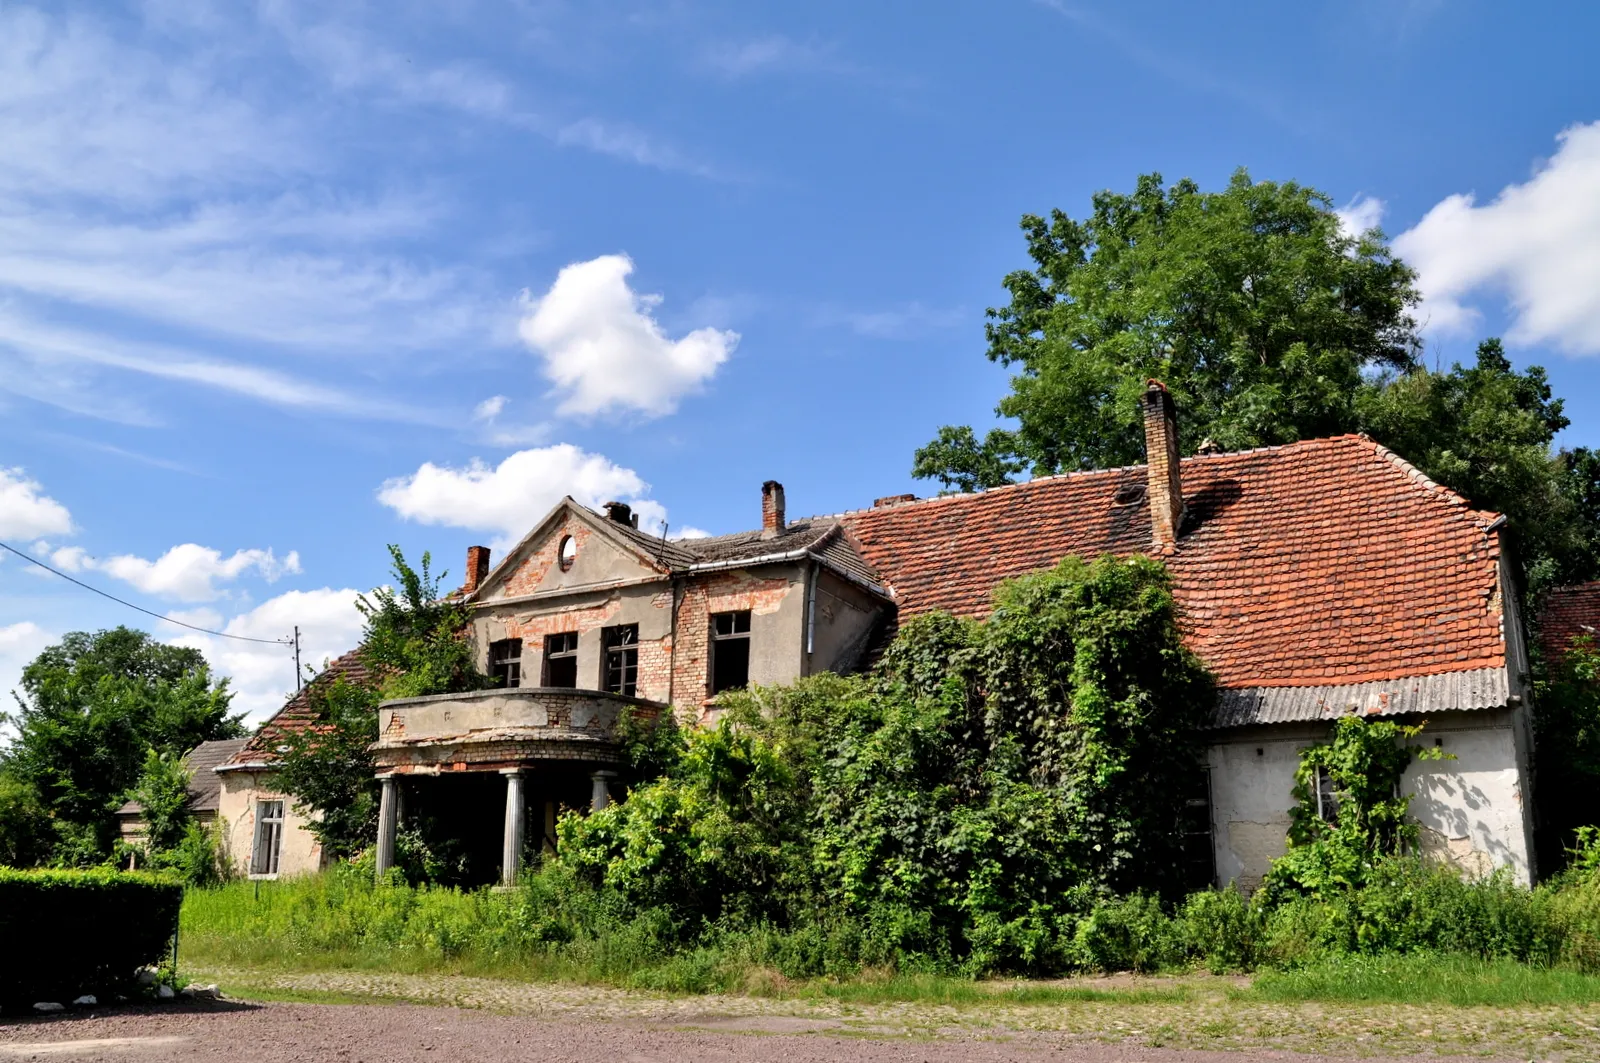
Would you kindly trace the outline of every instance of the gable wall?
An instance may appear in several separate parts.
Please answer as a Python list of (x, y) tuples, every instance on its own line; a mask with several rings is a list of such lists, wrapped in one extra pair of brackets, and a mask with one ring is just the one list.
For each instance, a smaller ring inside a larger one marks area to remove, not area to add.
[(807, 618), (810, 650), (805, 675), (826, 672), (849, 673), (859, 668), (882, 616), (887, 607), (874, 597), (828, 570), (819, 568), (816, 574), (815, 609)]
[(792, 564), (706, 574), (684, 582), (679, 610), (677, 655), (674, 665), (674, 704), (692, 716), (707, 711), (710, 658), (710, 616), (714, 613), (745, 610), (751, 611), (751, 640), (750, 682), (765, 685), (791, 682), (803, 675), (804, 627), (808, 565)]

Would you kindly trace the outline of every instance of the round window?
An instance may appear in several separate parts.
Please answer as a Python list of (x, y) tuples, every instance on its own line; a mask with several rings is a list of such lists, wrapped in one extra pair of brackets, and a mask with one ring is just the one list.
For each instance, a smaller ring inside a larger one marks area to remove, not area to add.
[(558, 546), (558, 564), (562, 571), (570, 570), (575, 560), (577, 549), (575, 541), (572, 536), (568, 535), (563, 537)]

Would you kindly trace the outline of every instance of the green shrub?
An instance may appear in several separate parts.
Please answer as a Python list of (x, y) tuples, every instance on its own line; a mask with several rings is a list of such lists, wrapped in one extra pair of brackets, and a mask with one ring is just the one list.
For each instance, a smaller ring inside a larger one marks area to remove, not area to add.
[(0, 868), (0, 941), (5, 943), (4, 963), (0, 968), (0, 1003), (72, 999), (83, 993), (109, 993), (128, 986), (142, 967), (159, 964), (167, 958), (184, 891), (180, 883), (161, 876), (104, 870), (74, 871), (53, 870), (21, 871)]

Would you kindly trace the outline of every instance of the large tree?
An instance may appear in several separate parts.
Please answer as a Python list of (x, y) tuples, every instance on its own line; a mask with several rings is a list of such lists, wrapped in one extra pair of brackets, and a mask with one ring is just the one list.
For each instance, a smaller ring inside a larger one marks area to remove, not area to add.
[(1553, 436), (1569, 423), (1541, 368), (1514, 369), (1497, 339), (1481, 344), (1474, 364), (1429, 370), (1419, 359), (1420, 343), (1410, 311), (1417, 301), (1413, 271), (1391, 254), (1380, 230), (1349, 234), (1325, 194), (1294, 183), (1254, 182), (1241, 170), (1222, 192), (1202, 192), (1189, 180), (1164, 188), (1159, 175), (1144, 175), (1131, 195), (1100, 193), (1084, 221), (1053, 210), (1049, 220), (1029, 214), (1021, 222), (1034, 268), (1008, 274), (1009, 306), (988, 310), (988, 358), (1018, 370), (996, 412), (1018, 423), (979, 437), (969, 426), (947, 426), (915, 455), (913, 473), (965, 491), (997, 486), (1024, 472), (1036, 475), (1141, 462), (1144, 444), (1137, 399), (1151, 377), (1163, 380), (1179, 402), (1181, 451), (1191, 455), (1206, 438), (1227, 450), (1364, 430), (1478, 505), (1507, 514), (1526, 588), (1535, 596), (1545, 587), (1600, 575), (1600, 458), (1584, 450), (1555, 452)]
[(225, 679), (215, 679), (199, 650), (160, 643), (144, 632), (120, 627), (95, 633), (75, 632), (44, 651), (24, 669), (16, 712), (6, 715), (17, 736), (5, 755), (0, 771), (22, 787), (52, 820), (59, 835), (56, 857), (72, 862), (93, 861), (108, 852), (114, 825), (112, 813), (139, 781), (150, 751), (176, 759), (203, 741), (242, 735), (240, 717), (230, 714), (230, 696)]
[(1160, 174), (1143, 175), (1132, 195), (1104, 192), (1094, 196), (1092, 214), (1081, 222), (1056, 209), (1048, 219), (1026, 214), (1021, 223), (1034, 268), (1015, 271), (1003, 279), (1011, 304), (988, 312), (988, 358), (1018, 370), (996, 412), (1019, 423), (1014, 430), (996, 429), (980, 443), (971, 429), (948, 426), (916, 455), (914, 473), (966, 490), (997, 485), (1024, 469), (1036, 475), (1142, 461), (1143, 441), (1136, 399), (1151, 377), (1165, 381), (1182, 408), (1182, 447), (1188, 453), (1207, 437), (1229, 450), (1349, 431), (1356, 419), (1354, 400), (1364, 372), (1411, 369), (1419, 345), (1410, 309), (1417, 301), (1413, 272), (1392, 256), (1377, 231), (1349, 236), (1323, 193), (1292, 183), (1254, 182), (1241, 170), (1222, 192), (1206, 193), (1186, 179), (1164, 189)]

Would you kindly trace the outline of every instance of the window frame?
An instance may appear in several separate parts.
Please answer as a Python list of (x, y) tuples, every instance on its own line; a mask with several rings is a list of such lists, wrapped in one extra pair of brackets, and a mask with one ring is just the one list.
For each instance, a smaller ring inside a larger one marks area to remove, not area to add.
[[(570, 687), (559, 687), (563, 689), (577, 689), (578, 683), (579, 631), (549, 633), (544, 638), (543, 659), (541, 677), (541, 686), (554, 688), (559, 686), (551, 682), (551, 666), (554, 661), (572, 661), (572, 682)], [(570, 640), (569, 648), (558, 650), (553, 648), (557, 639)]]
[[(638, 659), (639, 641), (637, 624), (626, 624), (602, 628), (601, 691), (631, 697), (638, 697)], [(614, 670), (618, 676), (614, 686), (612, 680)], [(614, 657), (618, 663), (613, 667)]]
[[(749, 686), (750, 658), (752, 646), (752, 614), (750, 610), (730, 610), (711, 614), (708, 619), (709, 637), (707, 688), (709, 696), (714, 697), (726, 691), (745, 689)], [(719, 645), (740, 641), (744, 643), (744, 682), (737, 684), (721, 685), (718, 681), (718, 667)], [(721, 630), (724, 620), (728, 621), (726, 632)]]
[[(502, 689), (513, 689), (521, 686), (523, 652), (525, 648), (521, 637), (496, 640), (491, 642), (488, 649), (489, 675), (496, 680), (496, 687)], [(517, 652), (515, 657), (496, 658), (500, 648), (515, 644)], [(503, 667), (515, 670), (515, 676), (508, 674), (502, 676), (498, 670)]]
[(283, 836), (286, 825), (286, 802), (281, 799), (256, 799), (255, 804), (255, 817), (249, 879), (276, 879), (280, 873)]

